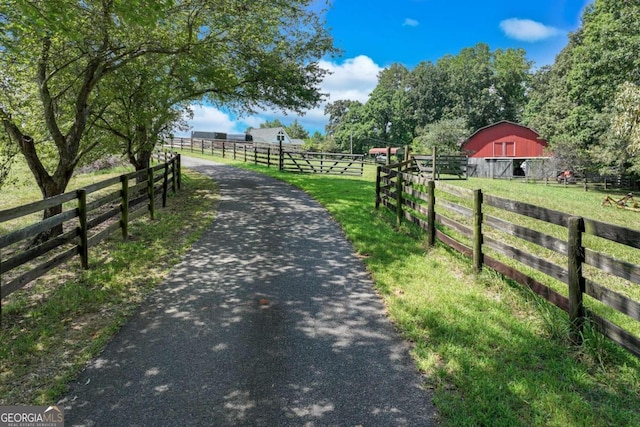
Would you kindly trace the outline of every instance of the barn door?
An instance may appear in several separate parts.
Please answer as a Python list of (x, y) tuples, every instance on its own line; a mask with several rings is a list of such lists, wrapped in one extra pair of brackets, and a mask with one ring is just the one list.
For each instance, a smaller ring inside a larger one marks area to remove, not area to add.
[(496, 160), (494, 164), (494, 178), (508, 178), (512, 176), (512, 160)]

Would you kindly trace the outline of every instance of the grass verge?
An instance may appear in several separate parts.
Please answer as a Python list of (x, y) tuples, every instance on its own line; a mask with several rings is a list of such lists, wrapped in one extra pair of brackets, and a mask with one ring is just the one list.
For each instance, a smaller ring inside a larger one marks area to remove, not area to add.
[[(0, 336), (0, 405), (46, 405), (55, 403), (57, 397), (66, 390), (66, 385), (89, 360), (100, 352), (104, 345), (133, 313), (146, 296), (162, 280), (213, 220), (217, 201), (217, 187), (209, 178), (191, 171), (184, 171), (182, 177), (182, 190), (168, 198), (167, 208), (156, 210), (156, 220), (151, 221), (144, 217), (130, 224), (130, 237), (126, 242), (117, 234), (91, 249), (89, 270), (81, 270), (78, 260), (71, 262), (54, 270), (28, 287), (10, 295), (2, 306)], [(104, 180), (104, 174), (97, 177)]]
[(425, 387), (432, 388), (443, 426), (640, 426), (640, 360), (587, 328), (583, 347), (573, 347), (568, 343), (566, 314), (517, 285), (490, 271), (484, 271), (477, 279), (468, 260), (442, 245), (427, 249), (421, 232), (408, 224), (396, 229), (394, 215), (373, 209), (375, 185), (371, 169), (361, 178), (349, 178), (294, 174), (215, 157), (194, 155), (265, 173), (304, 189), (326, 207), (340, 224), (367, 266), (395, 324), (402, 335), (413, 344), (413, 356), (418, 367), (425, 375)]

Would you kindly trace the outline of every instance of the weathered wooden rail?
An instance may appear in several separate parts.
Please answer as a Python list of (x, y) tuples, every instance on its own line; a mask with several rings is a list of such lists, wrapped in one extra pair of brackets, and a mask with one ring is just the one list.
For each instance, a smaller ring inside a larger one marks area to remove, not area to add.
[[(174, 192), (181, 187), (180, 170), (180, 155), (171, 153), (155, 153), (153, 157), (161, 163), (149, 168), (105, 180), (74, 191), (69, 192), (40, 201), (0, 211), (0, 225), (4, 224), (10, 231), (0, 236), (0, 300), (78, 254), (83, 268), (89, 268), (89, 249), (119, 230), (125, 240), (128, 236), (128, 226), (131, 221), (148, 213), (153, 220), (157, 203), (165, 207), (169, 190)], [(15, 227), (10, 225), (10, 221), (21, 220), (28, 216), (41, 215), (45, 208), (63, 205), (62, 212), (45, 220), (35, 219), (30, 225)], [(29, 240), (61, 224), (64, 233), (35, 246), (30, 246)]]
[(172, 138), (164, 144), (169, 148), (175, 148), (203, 154), (217, 155), (271, 167), (277, 167), (281, 170), (291, 172), (351, 176), (362, 176), (364, 169), (364, 156), (356, 154), (328, 153), (304, 152), (294, 147), (290, 148), (285, 144), (263, 144), (241, 141), (212, 140), (185, 138)]
[[(640, 231), (498, 197), (426, 179), (411, 173), (412, 161), (378, 167), (376, 185), (376, 209), (381, 205), (394, 211), (398, 223), (407, 220), (426, 230), (429, 245), (433, 245), (436, 239), (471, 258), (476, 272), (487, 266), (526, 287), (568, 313), (571, 326), (571, 339), (577, 343), (581, 342), (583, 326), (588, 320), (603, 334), (640, 358), (640, 338), (608, 319), (602, 314), (610, 311), (622, 313), (635, 325), (640, 321), (640, 301), (629, 296), (627, 290), (633, 287), (636, 296), (640, 282)], [(516, 260), (517, 264), (535, 270), (566, 286), (553, 287), (522, 272), (523, 268), (512, 266), (508, 260)], [(616, 249), (616, 258), (591, 247), (599, 239), (615, 243), (626, 256), (621, 259)], [(558, 229), (554, 236), (534, 229), (536, 221), (552, 224), (551, 228)], [(612, 287), (600, 284), (601, 280), (618, 284)], [(595, 308), (599, 303), (600, 315), (586, 306)], [(513, 217), (522, 218), (522, 223), (514, 223)], [(585, 305), (585, 295), (591, 299)], [(436, 191), (439, 196), (436, 203)]]
[(463, 155), (443, 155), (435, 153), (431, 155), (412, 155), (414, 168), (424, 177), (430, 177), (437, 180), (452, 179), (468, 179), (468, 157)]

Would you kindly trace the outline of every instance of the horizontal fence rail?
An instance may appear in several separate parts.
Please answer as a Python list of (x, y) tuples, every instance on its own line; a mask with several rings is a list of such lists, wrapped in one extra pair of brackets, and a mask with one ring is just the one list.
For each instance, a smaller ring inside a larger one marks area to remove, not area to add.
[(364, 169), (364, 155), (354, 154), (305, 152), (299, 146), (281, 143), (277, 144), (260, 143), (249, 141), (213, 140), (186, 138), (172, 138), (165, 141), (165, 148), (178, 149), (205, 154), (216, 155), (226, 158), (263, 165), (269, 167), (277, 167), (281, 170), (291, 172), (351, 176), (362, 176)]
[[(124, 239), (128, 238), (128, 226), (131, 221), (148, 213), (153, 220), (156, 205), (160, 203), (165, 208), (168, 191), (176, 192), (180, 185), (180, 154), (162, 152), (153, 154), (152, 158), (160, 163), (147, 169), (118, 176), (88, 186), (40, 201), (0, 211), (0, 227), (9, 230), (0, 236), (0, 300), (75, 256), (79, 255), (83, 268), (89, 268), (88, 249), (120, 230)], [(44, 209), (61, 206), (61, 213), (42, 220), (32, 217), (37, 214), (42, 215)], [(62, 233), (42, 242), (36, 241), (36, 237), (62, 225)], [(29, 225), (14, 225), (30, 221), (34, 222)]]
[[(568, 313), (571, 326), (571, 339), (580, 344), (584, 324), (589, 320), (599, 332), (640, 358), (640, 338), (621, 327), (609, 318), (621, 313), (633, 320), (624, 323), (635, 325), (640, 321), (640, 302), (629, 294), (628, 289), (634, 289), (633, 295), (637, 295), (640, 283), (640, 231), (576, 216), (561, 212), (485, 194), (481, 191), (461, 188), (414, 173), (415, 168), (410, 161), (377, 168), (375, 208), (382, 205), (395, 213), (397, 222), (410, 221), (426, 231), (429, 245), (433, 245), (436, 239), (471, 258), (476, 272), (487, 266), (526, 287)], [(536, 280), (523, 271), (526, 267), (542, 273), (552, 280)], [(597, 247), (615, 248), (615, 257)], [(539, 223), (549, 224), (538, 228)]]

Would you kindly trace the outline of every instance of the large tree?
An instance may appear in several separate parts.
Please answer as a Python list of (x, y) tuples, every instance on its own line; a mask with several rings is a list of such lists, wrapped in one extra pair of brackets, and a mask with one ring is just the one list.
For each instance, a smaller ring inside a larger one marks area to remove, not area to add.
[(335, 147), (344, 152), (350, 152), (364, 154), (373, 145), (370, 138), (373, 136), (373, 130), (375, 125), (366, 114), (362, 103), (358, 101), (348, 100), (339, 100), (325, 105), (325, 115), (329, 115), (329, 121), (325, 129), (327, 130), (327, 138), (335, 142)]
[(188, 98), (182, 90), (180, 80), (171, 74), (172, 67), (169, 63), (165, 69), (161, 61), (142, 58), (136, 61), (136, 66), (116, 71), (103, 80), (98, 88), (104, 93), (100, 100), (103, 105), (95, 114), (95, 126), (87, 132), (86, 138), (95, 140), (102, 139), (101, 150), (94, 150), (88, 157), (94, 157), (103, 155), (102, 151), (123, 153), (136, 170), (148, 168), (153, 150), (164, 138), (168, 137), (174, 128), (188, 130), (184, 117), (190, 113)]
[(309, 132), (295, 119), (291, 125), (285, 127), (286, 132), (291, 138), (298, 139), (304, 139), (309, 138)]
[(144, 57), (164, 58), (171, 55), (177, 65), (171, 71), (188, 85), (185, 98), (201, 96), (244, 112), (276, 104), (298, 112), (320, 102), (319, 84), (325, 72), (318, 66), (318, 60), (332, 49), (331, 40), (319, 17), (310, 10), (310, 0), (286, 1), (274, 0), (248, 3), (240, 0), (146, 0), (106, 1), (102, 0), (34, 2), (26, 0), (10, 0), (1, 3), (0, 18), (6, 29), (0, 35), (0, 67), (3, 71), (3, 82), (10, 85), (11, 97), (5, 93), (0, 96), (0, 119), (6, 132), (19, 148), (34, 175), (44, 198), (63, 193), (77, 164), (105, 139), (86, 139), (87, 132), (109, 107), (100, 88), (102, 82), (115, 72), (135, 69), (137, 61)]
[(445, 95), (447, 102), (445, 117), (450, 118), (463, 118), (470, 129), (478, 129), (500, 120), (519, 121), (526, 102), (526, 87), (531, 66), (531, 62), (526, 60), (525, 51), (521, 49), (511, 49), (491, 51), (488, 45), (480, 43), (475, 46), (463, 49), (455, 56), (446, 56), (438, 61), (437, 65), (446, 75), (447, 86)]
[(399, 108), (402, 104), (395, 93), (402, 88), (409, 71), (401, 64), (396, 63), (381, 71), (378, 76), (378, 84), (371, 94), (364, 108), (364, 120), (372, 126), (371, 130), (375, 138), (382, 141), (388, 145), (391, 143), (397, 144), (403, 142), (398, 139), (403, 136), (404, 126), (400, 123), (402, 119)]
[(449, 124), (456, 123), (455, 128), (459, 128), (459, 119), (463, 121), (462, 128), (477, 129), (500, 120), (520, 121), (527, 99), (526, 92), (530, 74), (531, 62), (526, 59), (524, 49), (511, 49), (491, 51), (488, 45), (480, 43), (475, 46), (463, 49), (456, 55), (448, 55), (438, 60), (436, 64), (424, 61), (410, 71), (400, 64), (394, 64), (380, 73), (378, 83), (364, 107), (363, 124), (372, 140), (378, 140), (378, 145), (403, 145), (411, 143), (416, 138), (432, 132), (428, 130), (430, 125), (442, 121), (441, 125), (450, 128)]
[(611, 131), (612, 115), (616, 114), (616, 98), (625, 82), (636, 85), (640, 84), (640, 34), (637, 30), (640, 26), (640, 9), (636, 3), (620, 0), (597, 0), (583, 13), (582, 26), (570, 36), (569, 43), (557, 57), (553, 65), (536, 76), (530, 95), (531, 101), (526, 107), (525, 120), (549, 140), (552, 151), (557, 155), (573, 154), (580, 163), (572, 165), (591, 169), (624, 171), (631, 164), (621, 156), (624, 152), (624, 140)]
[(431, 62), (420, 62), (410, 73), (406, 80), (407, 94), (409, 99), (410, 109), (407, 113), (407, 117), (415, 128), (423, 128), (428, 124), (436, 122), (442, 118), (449, 102), (447, 88), (447, 77), (442, 67), (437, 66)]

